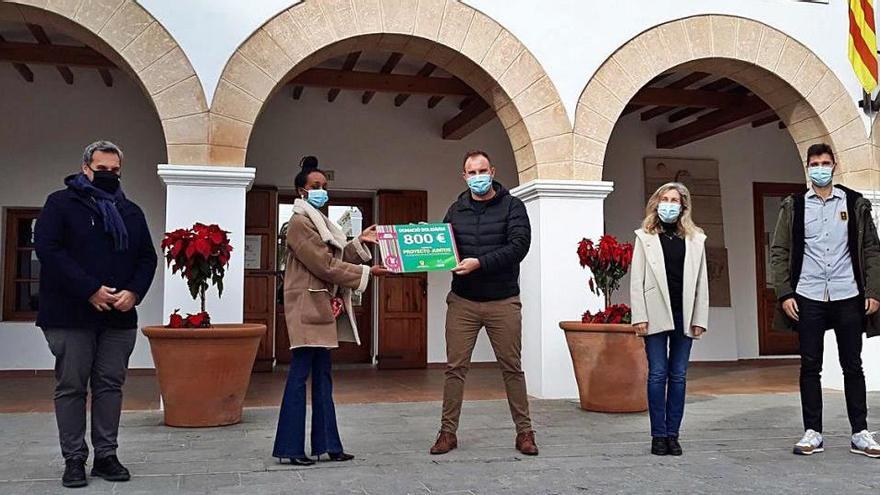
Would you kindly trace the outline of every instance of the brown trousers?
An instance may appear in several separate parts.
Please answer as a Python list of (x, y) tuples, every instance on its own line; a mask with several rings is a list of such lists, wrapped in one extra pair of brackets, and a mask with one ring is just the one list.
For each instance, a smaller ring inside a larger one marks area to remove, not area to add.
[(497, 360), (501, 368), (511, 414), (518, 433), (532, 431), (525, 379), (521, 366), (521, 305), (519, 297), (489, 302), (475, 302), (460, 297), (450, 292), (447, 298), (446, 337), (447, 357), (441, 431), (453, 433), (457, 431), (463, 400), (465, 379), (470, 367), (472, 353), (480, 330), (485, 327)]

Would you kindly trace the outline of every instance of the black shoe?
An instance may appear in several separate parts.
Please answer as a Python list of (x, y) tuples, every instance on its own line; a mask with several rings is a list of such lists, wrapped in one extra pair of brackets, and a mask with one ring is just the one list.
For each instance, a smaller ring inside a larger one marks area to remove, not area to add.
[(328, 453), (329, 459), (330, 461), (339, 462), (344, 462), (353, 460), (356, 456), (343, 452), (338, 453)]
[(117, 482), (122, 482), (129, 481), (131, 477), (130, 472), (121, 464), (116, 455), (110, 455), (101, 459), (95, 458), (90, 476), (103, 478), (108, 481)]
[(279, 463), (284, 464), (289, 464), (295, 466), (310, 466), (315, 465), (316, 461), (306, 456), (301, 457), (293, 458), (279, 458)]
[(667, 442), (667, 446), (668, 454), (674, 456), (681, 456), (683, 453), (682, 448), (678, 440), (677, 436), (672, 437), (668, 437)]
[(68, 459), (65, 464), (65, 468), (62, 479), (62, 486), (70, 488), (85, 487), (88, 483), (85, 470), (85, 461), (78, 459)]
[(653, 437), (652, 442), (651, 453), (654, 455), (663, 456), (668, 455), (669, 451), (666, 437)]

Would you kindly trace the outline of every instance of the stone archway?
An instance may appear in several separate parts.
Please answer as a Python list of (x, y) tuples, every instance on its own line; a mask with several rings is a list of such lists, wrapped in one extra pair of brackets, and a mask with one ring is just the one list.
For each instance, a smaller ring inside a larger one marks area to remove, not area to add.
[(208, 164), (208, 109), (202, 85), (190, 62), (177, 42), (157, 20), (134, 0), (10, 0), (2, 2), (7, 14), (31, 23), (50, 25), (83, 41), (112, 61), (142, 87), (145, 94), (155, 108), (164, 130), (168, 162), (178, 164)]
[(647, 30), (622, 46), (604, 63), (588, 83), (578, 102), (574, 131), (574, 165), (589, 169), (591, 179), (601, 179), (606, 147), (614, 126), (624, 107), (638, 90), (656, 76), (674, 67), (686, 66), (731, 79), (747, 87), (770, 106), (787, 126), (802, 156), (811, 143), (821, 140), (829, 141), (838, 153), (842, 171), (841, 180), (859, 190), (875, 190), (880, 178), (874, 152), (857, 107), (834, 72), (798, 41), (771, 27), (750, 19), (719, 15), (702, 15), (669, 22)]
[(579, 178), (571, 160), (572, 144), (571, 125), (555, 87), (539, 63), (518, 39), (492, 19), (457, 0), (306, 0), (277, 15), (250, 36), (235, 52), (222, 73), (211, 107), (210, 138), (212, 163), (243, 166), (253, 124), (271, 93), (303, 70), (327, 58), (373, 43), (431, 62), (465, 81), (492, 106), (510, 138), (521, 184), (538, 178), (557, 179)]

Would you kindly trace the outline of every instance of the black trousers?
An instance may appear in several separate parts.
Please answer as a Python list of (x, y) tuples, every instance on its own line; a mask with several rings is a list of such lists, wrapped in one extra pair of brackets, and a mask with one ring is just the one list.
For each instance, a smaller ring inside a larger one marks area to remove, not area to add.
[(824, 336), (827, 329), (833, 328), (837, 341), (839, 361), (843, 372), (846, 403), (848, 415), (853, 434), (867, 429), (867, 411), (865, 378), (863, 373), (861, 355), (863, 342), (862, 338), (865, 328), (865, 317), (864, 300), (861, 296), (845, 300), (826, 302), (815, 301), (797, 295), (797, 302), (799, 309), (799, 321), (796, 326), (799, 336), (799, 343), (801, 359), (800, 378), (800, 389), (804, 428), (822, 432), (822, 421), (823, 403), (821, 385), (821, 377), (824, 349)]

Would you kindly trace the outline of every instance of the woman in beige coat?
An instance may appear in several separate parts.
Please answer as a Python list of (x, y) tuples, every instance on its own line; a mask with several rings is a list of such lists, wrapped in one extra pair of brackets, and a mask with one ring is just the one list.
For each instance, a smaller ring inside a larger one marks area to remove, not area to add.
[(319, 210), (327, 203), (327, 177), (317, 166), (317, 158), (307, 157), (302, 160), (302, 170), (294, 179), (300, 199), (294, 202), (294, 212), (289, 222), (286, 240), (287, 254), (284, 281), (284, 309), (291, 345), (292, 359), (282, 403), (273, 452), (273, 456), (296, 465), (313, 465), (315, 460), (305, 455), (306, 382), (310, 374), (312, 381), (312, 417), (311, 448), (314, 458), (327, 453), (331, 461), (348, 461), (354, 457), (344, 452), (339, 435), (332, 395), (331, 360), (330, 350), (337, 347), (340, 341), (360, 344), (352, 306), (352, 291), (365, 291), (371, 275), (384, 275), (384, 267), (366, 265), (371, 259), (371, 252), (364, 247), (364, 243), (376, 244), (375, 226), (368, 228), (356, 239), (349, 242), (340, 228)]
[(686, 187), (679, 183), (669, 183), (660, 187), (649, 199), (642, 228), (637, 230), (631, 272), (631, 291), (632, 321), (637, 334), (644, 336), (649, 372), (647, 387), (652, 440), (652, 453), (656, 455), (682, 455), (682, 450), (677, 438), (684, 411), (687, 369), (692, 341), (701, 337), (707, 328), (709, 303), (705, 245), (706, 236), (693, 222), (691, 196)]

